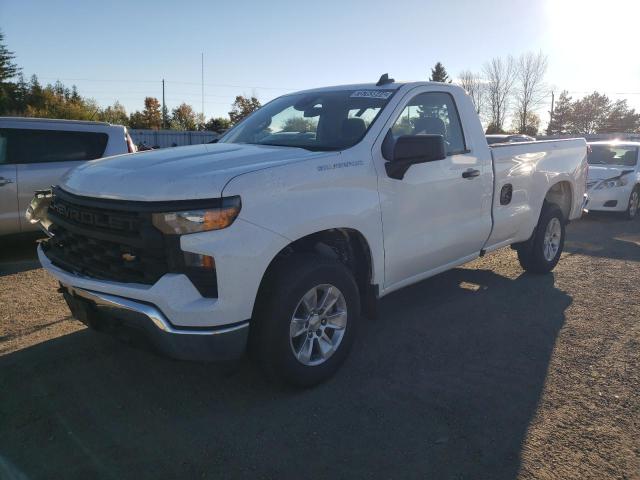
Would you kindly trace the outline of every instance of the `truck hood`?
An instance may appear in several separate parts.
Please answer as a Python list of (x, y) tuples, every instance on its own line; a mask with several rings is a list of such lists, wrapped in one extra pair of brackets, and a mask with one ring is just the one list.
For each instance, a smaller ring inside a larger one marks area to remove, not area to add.
[(590, 165), (588, 173), (588, 181), (596, 181), (615, 177), (620, 176), (624, 172), (633, 172), (635, 167), (615, 166), (602, 166)]
[(220, 197), (223, 189), (229, 180), (240, 174), (324, 155), (327, 152), (313, 152), (297, 148), (234, 144), (206, 144), (183, 147), (177, 147), (104, 158), (88, 162), (70, 171), (61, 181), (60, 186), (66, 191), (78, 195), (102, 198), (148, 201), (200, 199)]

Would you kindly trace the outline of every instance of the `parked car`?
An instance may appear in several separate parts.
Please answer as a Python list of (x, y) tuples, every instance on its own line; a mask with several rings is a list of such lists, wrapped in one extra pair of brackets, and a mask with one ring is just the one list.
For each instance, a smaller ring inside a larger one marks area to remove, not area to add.
[(595, 211), (621, 212), (630, 220), (637, 217), (640, 206), (640, 165), (639, 158), (640, 142), (614, 141), (589, 142), (590, 151), (588, 155), (589, 170), (587, 187), (589, 199), (586, 208)]
[(37, 225), (29, 223), (25, 218), (25, 212), (36, 190), (48, 188), (58, 183), (63, 175), (70, 169), (86, 161), (106, 156), (134, 152), (135, 149), (125, 127), (98, 122), (27, 118), (0, 117), (0, 235), (32, 231), (38, 229)]
[(499, 143), (529, 142), (537, 140), (535, 138), (527, 135), (519, 134), (490, 134), (485, 136), (488, 144), (491, 145)]
[(508, 245), (514, 246), (523, 269), (540, 274), (553, 270), (564, 246), (566, 222), (581, 216), (587, 171), (585, 139), (577, 139), (501, 145), (490, 149), (471, 100), (459, 86), (424, 82), (398, 83), (383, 78), (378, 83), (324, 88), (285, 95), (263, 106), (224, 135), (218, 143), (155, 151), (91, 162), (75, 169), (45, 198), (34, 200), (34, 212), (50, 201), (44, 223), (52, 237), (37, 249), (42, 266), (58, 279), (74, 317), (96, 328), (138, 327), (160, 348), (177, 359), (210, 360), (238, 357), (249, 346), (269, 374), (297, 385), (313, 385), (331, 376), (343, 362), (355, 338), (361, 310), (370, 315), (379, 297)]

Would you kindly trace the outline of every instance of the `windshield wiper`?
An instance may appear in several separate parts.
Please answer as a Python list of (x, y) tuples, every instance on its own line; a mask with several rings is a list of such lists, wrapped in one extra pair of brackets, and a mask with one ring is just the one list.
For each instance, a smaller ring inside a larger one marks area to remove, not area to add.
[(310, 147), (299, 145), (282, 144), (276, 143), (264, 143), (260, 142), (262, 143), (254, 143), (254, 145), (276, 146), (283, 147), (297, 148), (301, 148), (307, 150), (312, 151), (312, 147)]

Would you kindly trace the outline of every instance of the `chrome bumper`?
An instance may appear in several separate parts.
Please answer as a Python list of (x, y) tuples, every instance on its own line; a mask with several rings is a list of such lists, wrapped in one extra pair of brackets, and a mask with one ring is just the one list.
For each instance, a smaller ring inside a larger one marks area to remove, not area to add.
[(97, 330), (111, 332), (115, 331), (120, 327), (130, 327), (142, 332), (161, 351), (171, 357), (183, 360), (205, 361), (228, 360), (237, 358), (244, 353), (248, 336), (249, 321), (214, 329), (190, 328), (177, 328), (171, 324), (161, 310), (153, 305), (121, 297), (61, 284), (61, 290), (74, 317), (88, 326)]

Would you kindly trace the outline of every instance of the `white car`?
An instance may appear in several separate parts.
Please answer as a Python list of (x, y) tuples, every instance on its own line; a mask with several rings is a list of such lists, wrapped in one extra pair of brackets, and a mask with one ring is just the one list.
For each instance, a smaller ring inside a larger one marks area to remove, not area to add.
[(587, 210), (600, 211), (619, 212), (624, 213), (627, 219), (636, 219), (640, 205), (640, 165), (639, 158), (640, 142), (614, 141), (589, 142), (590, 152), (588, 156), (589, 169), (588, 180), (588, 202), (586, 206)]
[(135, 152), (135, 147), (127, 132), (126, 127), (99, 122), (30, 118), (0, 117), (0, 235), (12, 234), (37, 230), (38, 226), (30, 223), (25, 218), (25, 213), (35, 191), (48, 188), (57, 184), (67, 171), (87, 161), (106, 156)]
[(91, 162), (71, 171), (47, 198), (34, 199), (33, 213), (50, 203), (42, 222), (52, 237), (37, 249), (41, 264), (63, 285), (61, 289), (75, 317), (95, 328), (133, 327), (144, 330), (160, 349), (177, 358), (206, 360), (239, 357), (249, 345), (269, 373), (294, 384), (311, 385), (330, 377), (344, 360), (354, 340), (361, 313), (370, 314), (379, 297), (512, 244), (524, 269), (541, 274), (554, 269), (564, 245), (566, 223), (582, 215), (587, 171), (585, 139), (505, 144), (489, 148), (472, 102), (461, 87), (442, 83), (396, 83), (384, 77), (376, 84), (347, 85), (293, 93), (271, 101), (225, 134), (218, 143), (139, 153)]

